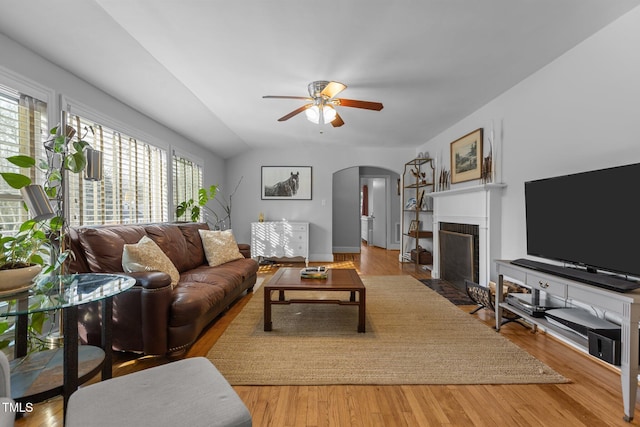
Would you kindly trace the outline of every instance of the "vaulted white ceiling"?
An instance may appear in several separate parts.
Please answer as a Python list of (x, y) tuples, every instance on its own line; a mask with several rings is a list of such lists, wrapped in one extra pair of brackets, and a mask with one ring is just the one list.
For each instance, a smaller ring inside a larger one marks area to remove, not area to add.
[[(320, 2), (301, 0), (180, 0), (0, 0), (0, 31), (54, 63), (226, 159), (249, 149), (323, 146), (329, 148), (411, 146), (422, 144), (559, 56), (618, 17), (640, 4), (640, 0), (348, 0), (327, 0)], [(282, 123), (276, 120), (304, 103), (300, 100), (262, 99), (263, 95), (307, 96), (307, 84), (314, 80), (336, 80), (348, 85), (341, 97), (382, 102), (385, 108), (381, 112), (339, 107), (345, 125), (339, 128), (311, 124), (302, 114)]]

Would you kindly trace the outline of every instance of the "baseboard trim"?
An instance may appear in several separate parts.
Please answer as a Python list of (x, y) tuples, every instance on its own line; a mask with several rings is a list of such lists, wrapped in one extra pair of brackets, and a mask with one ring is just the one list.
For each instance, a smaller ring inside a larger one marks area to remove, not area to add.
[(359, 246), (355, 247), (333, 247), (333, 253), (359, 253), (361, 252), (361, 248), (362, 247)]
[(308, 259), (312, 262), (332, 262), (334, 261), (333, 254), (310, 254)]

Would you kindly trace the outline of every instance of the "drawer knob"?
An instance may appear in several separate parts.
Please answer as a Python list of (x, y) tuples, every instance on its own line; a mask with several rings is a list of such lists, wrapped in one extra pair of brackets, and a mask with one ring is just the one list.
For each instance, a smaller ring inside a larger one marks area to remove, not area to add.
[(539, 281), (539, 286), (544, 289), (548, 288), (549, 286), (549, 284), (545, 282), (541, 281)]

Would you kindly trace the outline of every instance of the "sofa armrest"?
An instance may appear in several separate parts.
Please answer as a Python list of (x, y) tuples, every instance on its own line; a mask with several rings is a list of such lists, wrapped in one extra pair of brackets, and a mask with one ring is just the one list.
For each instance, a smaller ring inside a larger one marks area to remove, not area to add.
[(146, 272), (127, 273), (132, 277), (136, 278), (136, 284), (141, 290), (138, 296), (131, 295), (134, 299), (139, 299), (139, 305), (141, 325), (143, 352), (148, 355), (160, 354), (164, 354), (168, 346), (168, 334), (169, 314), (171, 305), (173, 298), (173, 293), (171, 285), (171, 278), (168, 274), (156, 271)]
[(137, 272), (123, 273), (124, 275), (132, 277), (136, 280), (136, 285), (149, 290), (154, 289), (158, 289), (170, 286), (171, 281), (171, 277), (167, 274), (162, 272), (156, 271), (147, 271), (143, 272)]
[[(156, 271), (149, 272), (121, 273), (136, 279), (136, 285), (124, 292), (114, 296), (113, 303), (114, 316), (112, 321), (113, 333), (113, 349), (121, 351), (142, 352), (147, 355), (165, 355), (168, 347), (168, 320), (173, 298), (173, 291), (171, 285), (171, 279), (168, 274)], [(80, 333), (83, 341), (92, 345), (100, 345), (101, 330), (100, 325), (100, 311), (94, 303), (80, 306), (79, 322), (81, 326)]]
[(239, 243), (238, 242), (238, 247), (241, 254), (246, 258), (251, 258), (251, 251), (250, 246), (249, 244)]

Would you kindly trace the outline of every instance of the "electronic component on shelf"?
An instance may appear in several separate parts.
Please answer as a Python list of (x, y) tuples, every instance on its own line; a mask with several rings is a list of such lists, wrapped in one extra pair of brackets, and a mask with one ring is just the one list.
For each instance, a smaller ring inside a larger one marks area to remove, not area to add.
[(621, 326), (595, 316), (587, 311), (579, 308), (562, 308), (558, 309), (547, 310), (545, 316), (549, 321), (555, 325), (579, 334), (586, 338), (589, 330), (619, 329)]
[(557, 301), (547, 296), (540, 296), (536, 297), (534, 294), (516, 293), (509, 293), (505, 299), (508, 305), (518, 309), (534, 317), (544, 317), (545, 313), (548, 309), (560, 308), (564, 306)]

